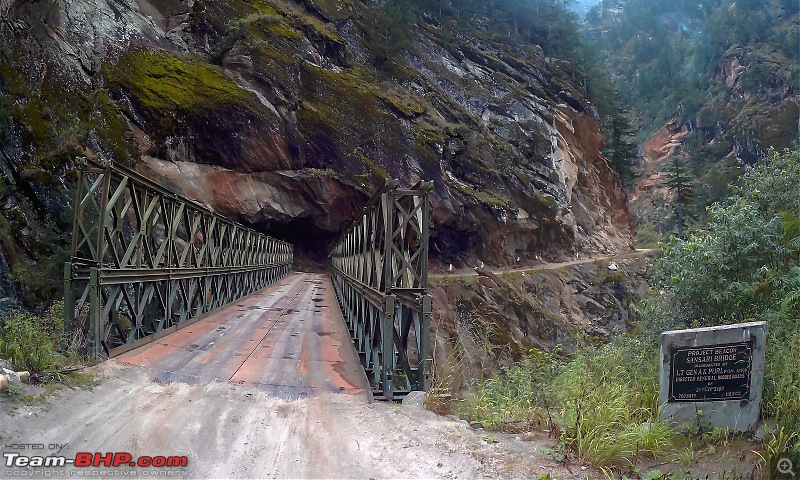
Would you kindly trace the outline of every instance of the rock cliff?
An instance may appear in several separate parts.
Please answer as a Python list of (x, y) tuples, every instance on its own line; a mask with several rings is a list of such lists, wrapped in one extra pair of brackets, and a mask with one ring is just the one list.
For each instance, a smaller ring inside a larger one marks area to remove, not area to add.
[(580, 260), (536, 268), (493, 273), (479, 269), (479, 275), (440, 275), (433, 277), (434, 319), (433, 347), (435, 371), (435, 386), (454, 393), (466, 387), (470, 379), (489, 377), (498, 365), (519, 361), (538, 350), (551, 351), (562, 349), (569, 351), (579, 344), (601, 343), (630, 330), (636, 319), (630, 307), (647, 294), (652, 273), (649, 266), (653, 254), (643, 251), (589, 261)]
[(0, 161), (7, 188), (0, 210), (9, 229), (1, 240), (11, 264), (38, 257), (47, 242), (31, 225), (55, 224), (56, 230), (67, 230), (75, 156), (105, 157), (136, 166), (141, 172), (231, 218), (297, 244), (300, 255), (320, 262), (382, 178), (393, 177), (408, 185), (419, 179), (433, 180), (431, 252), (434, 263), (468, 265), (480, 260), (495, 265), (523, 264), (537, 257), (557, 259), (582, 251), (589, 253), (629, 250), (633, 233), (624, 195), (614, 172), (599, 152), (604, 140), (594, 109), (571, 79), (567, 63), (545, 55), (539, 46), (509, 42), (485, 25), (468, 35), (427, 15), (420, 15), (401, 39), (391, 39), (396, 50), (388, 55), (390, 25), (369, 7), (353, 0), (223, 0), (112, 0), (58, 0), (51, 2), (1, 0), (0, 87), (3, 145)]
[(639, 166), (639, 177), (628, 196), (630, 209), (640, 224), (650, 223), (659, 231), (667, 231), (666, 219), (669, 217), (673, 196), (669, 189), (665, 185), (666, 177), (665, 170), (668, 166), (670, 158), (681, 147), (683, 139), (689, 134), (688, 127), (677, 122), (670, 122), (641, 144), (642, 160)]

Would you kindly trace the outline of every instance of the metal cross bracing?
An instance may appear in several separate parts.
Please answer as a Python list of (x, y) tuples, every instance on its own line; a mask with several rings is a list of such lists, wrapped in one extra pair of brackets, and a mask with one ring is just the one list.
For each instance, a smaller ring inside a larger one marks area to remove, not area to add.
[(76, 193), (71, 259), (65, 266), (65, 319), (68, 329), (84, 332), (89, 356), (116, 354), (137, 346), (146, 337), (163, 335), (215, 309), (273, 283), (290, 272), (293, 258), (293, 246), (228, 220), (196, 202), (176, 194), (129, 169), (111, 162), (84, 160)]
[(361, 216), (350, 227), (331, 253), (331, 275), (340, 306), (363, 365), (373, 385), (384, 398), (390, 399), (409, 390), (427, 390), (430, 376), (430, 355), (429, 330), (432, 301), (428, 291), (428, 226), (429, 220), (428, 197), (433, 182), (420, 182), (410, 189), (397, 188), (395, 181), (387, 183), (374, 194), (365, 207)]

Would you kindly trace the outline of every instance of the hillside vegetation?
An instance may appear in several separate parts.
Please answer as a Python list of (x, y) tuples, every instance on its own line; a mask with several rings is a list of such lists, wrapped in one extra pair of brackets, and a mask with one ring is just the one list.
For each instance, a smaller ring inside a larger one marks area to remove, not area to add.
[(658, 365), (660, 332), (667, 330), (765, 320), (768, 324), (765, 383), (761, 414), (767, 427), (763, 443), (758, 448), (763, 478), (775, 478), (778, 459), (791, 454), (800, 455), (800, 325), (797, 321), (800, 308), (800, 150), (772, 152), (768, 160), (743, 176), (730, 197), (711, 206), (706, 227), (690, 231), (685, 238), (673, 237), (663, 244), (663, 255), (656, 264), (659, 280), (651, 295), (636, 306), (638, 322), (631, 332), (600, 348), (588, 346), (565, 357), (532, 349), (529, 360), (508, 368), (491, 380), (475, 382), (460, 411), (471, 419), (501, 429), (547, 425), (560, 436), (566, 455), (572, 455), (601, 467), (614, 467), (620, 473), (630, 472), (640, 459), (650, 457), (670, 459), (684, 451), (697, 452), (711, 444), (725, 446), (727, 433), (704, 429), (700, 424), (687, 426), (691, 436), (685, 437), (658, 420)]
[(664, 2), (651, 0), (606, 0), (593, 10), (587, 20), (590, 36), (608, 56), (608, 66), (623, 96), (643, 117), (644, 128), (651, 133), (668, 121), (676, 118), (698, 130), (698, 142), (705, 143), (713, 138), (725, 144), (716, 146), (715, 155), (728, 153), (736, 141), (748, 161), (763, 156), (770, 147), (787, 148), (796, 134), (797, 102), (793, 92), (800, 62), (798, 48), (798, 4), (790, 0), (746, 1), (713, 0)]
[[(800, 4), (790, 0), (702, 0), (698, 1), (604, 0), (587, 15), (586, 31), (603, 53), (614, 84), (631, 109), (640, 143), (655, 133), (654, 144), (665, 149), (660, 158), (650, 158), (639, 164), (638, 174), (645, 175), (635, 182), (631, 207), (640, 224), (662, 233), (680, 229), (687, 217), (702, 223), (707, 220), (706, 207), (730, 193), (728, 185), (751, 166), (765, 159), (770, 148), (787, 149), (797, 140), (800, 109), (797, 80), (800, 76)], [(664, 182), (666, 174), (674, 175), (675, 168), (684, 170), (688, 186), (694, 193), (691, 203), (685, 197), (675, 200), (676, 190)], [(675, 208), (661, 208), (674, 200), (680, 204)], [(680, 221), (676, 211), (684, 212)], [(670, 139), (664, 143), (664, 132)]]

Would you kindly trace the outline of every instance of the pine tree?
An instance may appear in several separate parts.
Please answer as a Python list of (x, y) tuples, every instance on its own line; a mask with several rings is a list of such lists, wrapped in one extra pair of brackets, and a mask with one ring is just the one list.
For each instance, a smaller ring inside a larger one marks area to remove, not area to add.
[(612, 114), (607, 117), (607, 134), (608, 142), (604, 150), (604, 154), (619, 175), (620, 180), (623, 185), (629, 185), (633, 179), (633, 173), (632, 166), (634, 161), (638, 155), (638, 147), (633, 139), (634, 131), (628, 118), (628, 111), (624, 108), (617, 108)]
[(375, 45), (378, 56), (378, 63), (384, 64), (390, 61), (407, 47), (410, 38), (409, 33), (417, 17), (416, 4), (409, 0), (393, 0), (373, 6), (371, 14), (374, 15), (376, 25), (383, 25), (383, 29), (379, 32), (379, 40)]
[(679, 237), (683, 237), (690, 220), (696, 219), (696, 214), (694, 210), (696, 199), (691, 173), (685, 163), (676, 156), (672, 157), (672, 163), (666, 171), (666, 179), (663, 184), (669, 189), (673, 196), (672, 208), (674, 217), (675, 226)]

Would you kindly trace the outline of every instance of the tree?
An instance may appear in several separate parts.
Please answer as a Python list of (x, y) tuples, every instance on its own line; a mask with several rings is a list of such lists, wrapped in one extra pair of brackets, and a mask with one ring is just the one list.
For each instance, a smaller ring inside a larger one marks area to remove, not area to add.
[(673, 197), (672, 205), (673, 215), (673, 221), (679, 237), (683, 237), (690, 220), (696, 219), (696, 215), (693, 208), (696, 201), (696, 196), (691, 174), (686, 164), (677, 156), (673, 156), (671, 165), (666, 172), (666, 179), (663, 184), (670, 190)]
[(633, 173), (632, 166), (634, 161), (638, 155), (638, 147), (633, 137), (635, 133), (628, 118), (628, 111), (624, 108), (619, 108), (607, 117), (607, 134), (608, 142), (603, 150), (606, 157), (611, 163), (618, 174), (623, 185), (629, 185), (633, 179)]
[(674, 237), (663, 246), (663, 257), (658, 264), (665, 290), (670, 293), (660, 297), (664, 303), (657, 315), (674, 319), (684, 326), (695, 324), (708, 326), (758, 320), (768, 320), (768, 333), (762, 410), (765, 418), (771, 418), (775, 425), (766, 437), (764, 451), (765, 471), (767, 478), (777, 478), (777, 460), (787, 454), (800, 454), (800, 324), (796, 321), (800, 313), (800, 147), (793, 151), (771, 152), (770, 160), (755, 167), (743, 177), (730, 198), (709, 207), (709, 219), (704, 229), (696, 231), (687, 238)]
[(384, 65), (406, 48), (410, 38), (409, 34), (417, 16), (416, 5), (409, 0), (392, 0), (374, 5), (369, 14), (373, 16), (372, 24), (380, 26), (379, 34), (379, 41), (375, 43), (375, 47), (379, 63)]
[(787, 150), (780, 154), (773, 152), (770, 162), (758, 166), (744, 176), (731, 197), (708, 208), (709, 218), (705, 228), (684, 239), (674, 237), (665, 247), (661, 268), (673, 291), (675, 301), (686, 313), (686, 319), (717, 321), (721, 320), (738, 321), (755, 316), (762, 310), (779, 304), (783, 297), (780, 291), (785, 282), (780, 279), (800, 264), (800, 149), (791, 153)]

